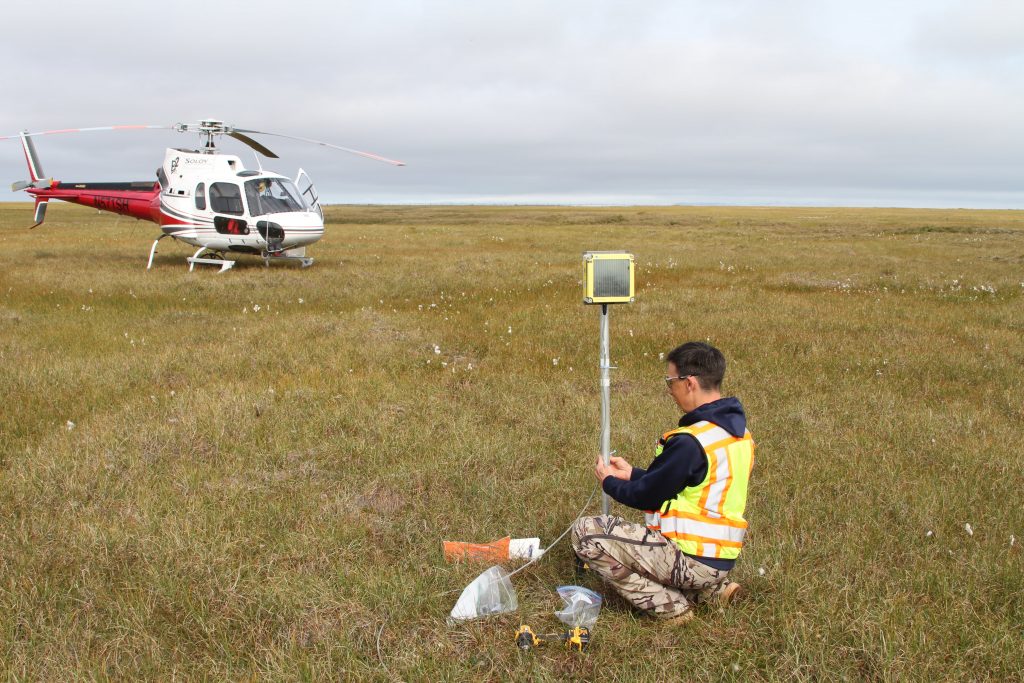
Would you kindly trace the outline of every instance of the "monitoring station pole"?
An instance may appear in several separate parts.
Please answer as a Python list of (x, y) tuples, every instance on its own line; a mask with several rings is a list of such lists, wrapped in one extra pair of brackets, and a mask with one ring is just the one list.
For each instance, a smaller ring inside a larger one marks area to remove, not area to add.
[[(605, 465), (609, 465), (610, 459), (610, 372), (611, 368), (610, 359), (610, 345), (608, 305), (602, 304), (600, 320), (600, 381), (602, 402), (601, 407), (601, 448), (600, 452)], [(602, 493), (602, 514), (608, 515), (610, 511), (610, 499), (607, 493)]]
[[(610, 359), (610, 341), (608, 305), (615, 303), (630, 303), (634, 302), (634, 256), (625, 252), (586, 252), (584, 256), (585, 278), (585, 289), (584, 304), (601, 304), (600, 327), (600, 363), (601, 419), (600, 453), (605, 465), (609, 465), (611, 452), (610, 441), (610, 372), (613, 368)], [(602, 514), (610, 514), (610, 496), (602, 494)]]

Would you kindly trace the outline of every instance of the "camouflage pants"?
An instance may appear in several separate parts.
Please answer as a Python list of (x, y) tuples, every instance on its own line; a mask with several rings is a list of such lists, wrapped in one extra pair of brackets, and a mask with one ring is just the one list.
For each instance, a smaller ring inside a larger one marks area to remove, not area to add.
[(593, 571), (638, 609), (657, 618), (673, 618), (681, 615), (696, 605), (714, 598), (727, 584), (728, 571), (716, 570), (682, 553), (674, 542), (640, 524), (624, 522), (621, 517), (603, 516), (578, 518), (572, 527), (572, 546), (578, 557), (585, 561)]

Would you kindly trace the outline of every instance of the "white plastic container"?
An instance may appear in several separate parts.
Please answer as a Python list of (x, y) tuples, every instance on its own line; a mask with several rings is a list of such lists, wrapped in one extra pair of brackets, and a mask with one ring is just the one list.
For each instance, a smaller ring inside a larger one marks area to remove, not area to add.
[(532, 559), (541, 555), (544, 551), (540, 549), (540, 538), (523, 538), (519, 539), (510, 539), (508, 554), (510, 559)]

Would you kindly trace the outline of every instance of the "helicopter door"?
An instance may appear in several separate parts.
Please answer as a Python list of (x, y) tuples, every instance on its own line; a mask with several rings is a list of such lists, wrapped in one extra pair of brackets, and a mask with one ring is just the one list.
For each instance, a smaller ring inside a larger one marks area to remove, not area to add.
[(323, 212), (320, 206), (317, 192), (311, 180), (306, 172), (300, 168), (296, 177), (295, 183), (301, 195), (308, 206), (310, 211), (316, 212), (323, 221)]
[(283, 243), (285, 236), (285, 232), (280, 224), (273, 222), (262, 220), (256, 223), (257, 230), (261, 237), (266, 241), (267, 247), (267, 251), (271, 253), (277, 253), (283, 251)]

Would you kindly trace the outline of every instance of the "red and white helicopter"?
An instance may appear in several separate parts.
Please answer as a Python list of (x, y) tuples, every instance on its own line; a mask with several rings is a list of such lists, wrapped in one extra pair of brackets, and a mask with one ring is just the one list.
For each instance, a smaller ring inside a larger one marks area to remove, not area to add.
[[(200, 248), (187, 260), (191, 269), (197, 264), (219, 265), (222, 272), (236, 265), (225, 253), (260, 255), (268, 265), (272, 261), (298, 261), (304, 268), (314, 261), (305, 255), (305, 248), (322, 237), (324, 230), (323, 214), (315, 188), (305, 171), (300, 168), (294, 180), (263, 169), (247, 170), (238, 156), (218, 152), (214, 139), (224, 134), (240, 141), (266, 157), (279, 158), (273, 152), (248, 135), (270, 135), (337, 149), (401, 167), (405, 163), (360, 151), (305, 138), (238, 128), (211, 119), (195, 124), (117, 126), (26, 132), (0, 138), (21, 140), (31, 179), (12, 184), (12, 191), (24, 190), (35, 199), (35, 228), (44, 221), (48, 200), (56, 199), (153, 222), (159, 226), (163, 234), (153, 242), (147, 267), (151, 268), (160, 238), (169, 237)], [(155, 182), (62, 182), (44, 177), (32, 138), (36, 136), (78, 132), (140, 129), (167, 129), (201, 134), (202, 146), (196, 150), (168, 148)]]

